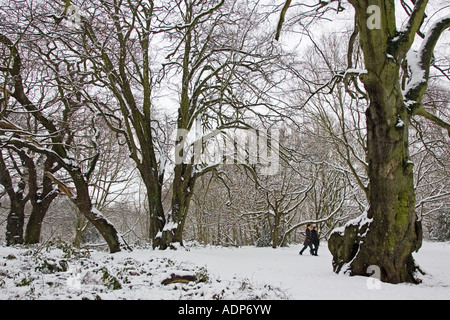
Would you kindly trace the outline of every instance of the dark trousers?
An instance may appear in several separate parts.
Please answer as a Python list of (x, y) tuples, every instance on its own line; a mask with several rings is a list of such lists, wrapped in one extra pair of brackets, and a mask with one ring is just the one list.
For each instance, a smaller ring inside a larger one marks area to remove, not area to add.
[(313, 254), (314, 250), (313, 252), (313, 248), (311, 244), (307, 245), (304, 245), (304, 246), (300, 252), (300, 255), (302, 255), (304, 251), (305, 251), (308, 246), (310, 249), (311, 254)]
[(317, 255), (316, 256), (318, 255), (318, 251), (319, 245), (318, 243), (314, 243), (312, 244), (313, 248), (312, 251), (313, 255)]

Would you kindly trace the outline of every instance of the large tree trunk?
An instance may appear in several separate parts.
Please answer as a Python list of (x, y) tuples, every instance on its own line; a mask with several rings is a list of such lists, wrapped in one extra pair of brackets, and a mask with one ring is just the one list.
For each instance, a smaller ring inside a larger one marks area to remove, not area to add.
[(75, 203), (80, 211), (97, 230), (102, 236), (106, 242), (109, 248), (110, 253), (114, 253), (119, 252), (124, 249), (127, 250), (131, 250), (131, 248), (127, 245), (122, 237), (111, 222), (107, 219), (88, 201), (80, 201), (76, 200)]
[(403, 99), (400, 82), (400, 63), (401, 59), (400, 44), (392, 43), (396, 33), (394, 4), (390, 2), (373, 2), (381, 8), (381, 29), (369, 30), (367, 23), (369, 16), (367, 10), (368, 3), (359, 1), (351, 1), (356, 11), (367, 72), (361, 79), (364, 84), (370, 100), (367, 115), (369, 178), (369, 211), (363, 217), (348, 224), (344, 231), (334, 232), (329, 240), (329, 247), (333, 255), (333, 266), (337, 273), (345, 266), (345, 270), (353, 275), (367, 275), (369, 266), (377, 266), (381, 272), (381, 280), (390, 283), (415, 282), (414, 273), (416, 268), (411, 254), (420, 248), (422, 238), (421, 225), (415, 213), (415, 193), (413, 179), (413, 165), (410, 161), (408, 132), (411, 116), (408, 112)]
[(6, 236), (6, 245), (11, 246), (24, 243), (23, 233), (24, 225), (24, 212), (25, 204), (23, 201), (15, 200), (11, 202), (10, 212), (7, 217)]
[(162, 200), (162, 182), (163, 175), (159, 175), (154, 153), (146, 149), (148, 154), (142, 164), (136, 160), (137, 166), (146, 188), (147, 194), (147, 199), (149, 215), (149, 228), (148, 233), (153, 249), (162, 248), (162, 233), (166, 220)]
[(33, 207), (31, 214), (26, 227), (25, 236), (25, 244), (36, 244), (40, 242), (42, 226), (43, 221), (48, 208), (44, 208), (39, 205)]
[(51, 191), (53, 192), (47, 194), (43, 199), (39, 198), (38, 201), (32, 201), (32, 209), (31, 214), (27, 223), (25, 233), (25, 244), (36, 244), (40, 242), (43, 221), (53, 200), (57, 197), (58, 193), (55, 191)]
[(415, 193), (413, 181), (413, 166), (410, 161), (408, 149), (408, 135), (409, 117), (401, 100), (381, 84), (373, 86), (366, 85), (372, 102), (367, 112), (369, 175), (370, 179), (369, 194), (370, 207), (366, 218), (350, 224), (344, 234), (334, 232), (329, 241), (329, 246), (334, 258), (333, 266), (338, 273), (346, 263), (350, 263), (347, 270), (353, 275), (367, 275), (369, 266), (375, 265), (381, 269), (381, 280), (390, 283), (414, 282), (415, 265), (413, 260), (412, 253), (420, 248), (422, 236), (420, 223), (415, 212)]
[(368, 212), (368, 218), (373, 219), (367, 236), (358, 256), (352, 265), (354, 274), (363, 274), (367, 272), (368, 264), (380, 266), (382, 280), (391, 283), (414, 282), (414, 276), (415, 266), (413, 262), (412, 253), (420, 248), (422, 236), (420, 223), (415, 212), (415, 193), (413, 177), (413, 165), (410, 161), (408, 131), (410, 119), (400, 95), (399, 85), (390, 92), (387, 90), (390, 86), (374, 88), (366, 85), (371, 102), (367, 115), (369, 172), (370, 181), (369, 192), (369, 198), (370, 208)]
[[(29, 176), (30, 202), (32, 206), (32, 210), (25, 231), (25, 244), (36, 244), (40, 242), (43, 221), (53, 200), (59, 195), (59, 192), (53, 188), (52, 180), (44, 174), (42, 180), (42, 187), (41, 192), (38, 192), (38, 177), (35, 164), (33, 160), (24, 153), (20, 155), (28, 168)], [(57, 171), (52, 169), (54, 162), (49, 156), (45, 162), (45, 166), (44, 168), (45, 172), (50, 171)]]
[(148, 200), (150, 225), (149, 228), (149, 238), (152, 242), (153, 249), (164, 249), (166, 248), (162, 241), (162, 237), (163, 229), (165, 225), (166, 221), (163, 207), (161, 201), (161, 194), (151, 187), (147, 187), (147, 194)]
[(0, 184), (5, 188), (10, 200), (10, 212), (7, 217), (6, 236), (6, 242), (7, 246), (19, 244), (23, 244), (24, 239), (23, 236), (23, 231), (25, 215), (24, 213), (26, 204), (28, 200), (24, 196), (25, 183), (21, 180), (17, 185), (17, 190), (14, 186), (13, 181), (7, 166), (4, 160), (2, 150), (0, 150)]
[(164, 227), (161, 239), (161, 249), (165, 249), (170, 248), (175, 249), (177, 245), (183, 246), (183, 235), (184, 227), (189, 208), (190, 202), (194, 188), (196, 179), (192, 175), (193, 166), (186, 164), (176, 164), (174, 172), (174, 177), (171, 210), (168, 216), (168, 218)]

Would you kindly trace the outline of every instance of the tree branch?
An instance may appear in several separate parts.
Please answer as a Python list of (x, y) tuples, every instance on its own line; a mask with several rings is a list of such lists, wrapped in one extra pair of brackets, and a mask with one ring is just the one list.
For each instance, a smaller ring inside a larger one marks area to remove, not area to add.
[(63, 193), (72, 201), (74, 201), (75, 197), (75, 194), (73, 193), (73, 189), (64, 184), (63, 182), (58, 179), (52, 174), (49, 172), (45, 172), (44, 175), (52, 181), (58, 186), (59, 191)]
[(288, 9), (289, 9), (290, 6), (292, 1), (290, 0), (286, 0), (285, 4), (282, 10), (280, 15), (280, 19), (277, 28), (277, 30), (275, 38), (278, 42), (279, 41), (281, 34), (282, 28), (285, 21), (285, 17)]
[(425, 10), (428, 4), (428, 0), (418, 0), (415, 2), (415, 6), (410, 16), (406, 29), (403, 33), (402, 31), (402, 35), (399, 39), (400, 45), (398, 46), (399, 52), (398, 50), (399, 57), (398, 55), (399, 60), (402, 60), (411, 46), (414, 41), (416, 33), (419, 33), (425, 17)]
[(450, 138), (450, 123), (447, 122), (435, 115), (429, 112), (422, 106), (419, 106), (415, 111), (415, 115), (419, 115), (422, 116), (438, 125), (439, 126), (447, 130)]
[(416, 108), (420, 107), (423, 96), (428, 87), (428, 82), (430, 74), (430, 70), (434, 49), (440, 37), (445, 30), (450, 27), (450, 14), (436, 21), (426, 35), (423, 43), (418, 53), (416, 53), (410, 50), (407, 56), (408, 62), (408, 66), (411, 71), (411, 78), (404, 92), (405, 101), (412, 111)]

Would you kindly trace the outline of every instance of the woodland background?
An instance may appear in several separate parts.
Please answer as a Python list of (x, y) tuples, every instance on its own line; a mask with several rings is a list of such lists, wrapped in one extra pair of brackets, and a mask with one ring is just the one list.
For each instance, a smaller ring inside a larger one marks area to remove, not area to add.
[[(165, 173), (161, 181), (161, 201), (165, 212), (171, 212), (177, 180), (170, 157), (173, 140), (171, 135), (179, 123), (184, 97), (190, 100), (189, 130), (195, 121), (204, 133), (221, 126), (229, 128), (249, 127), (280, 131), (281, 156), (279, 174), (268, 176), (259, 174), (258, 166), (232, 164), (204, 166), (205, 172), (197, 178), (189, 196), (190, 204), (183, 231), (183, 240), (225, 246), (282, 246), (302, 242), (305, 224), (317, 224), (322, 239), (327, 239), (330, 232), (366, 210), (368, 181), (367, 176), (365, 114), (368, 101), (355, 87), (351, 89), (343, 82), (327, 83), (330, 78), (346, 70), (348, 65), (348, 41), (352, 38), (353, 23), (343, 11), (334, 19), (337, 10), (331, 6), (320, 11), (312, 9), (287, 26), (293, 33), (281, 43), (273, 39), (280, 5), (248, 1), (167, 1), (163, 4), (156, 1), (71, 1), (78, 12), (67, 13), (70, 22), (61, 21), (65, 8), (61, 1), (27, 1), (2, 1), (0, 32), (14, 42), (20, 55), (23, 92), (36, 106), (35, 112), (10, 96), (14, 86), (14, 46), (1, 38), (0, 90), (2, 136), (11, 138), (11, 132), (18, 133), (21, 140), (14, 144), (2, 140), (0, 155), (2, 180), (0, 187), (0, 241), (5, 243), (8, 216), (11, 212), (10, 188), (24, 200), (24, 230), (33, 211), (32, 198), (47, 193), (53, 198), (43, 219), (39, 242), (44, 243), (58, 239), (84, 247), (106, 247), (103, 238), (60, 186), (75, 190), (73, 179), (49, 154), (30, 147), (30, 140), (40, 145), (52, 146), (52, 132), (35, 117), (39, 111), (61, 131), (68, 161), (86, 175), (90, 201), (117, 229), (131, 246), (151, 243), (149, 194), (136, 163), (144, 158), (143, 141), (134, 144), (136, 150), (130, 150), (130, 134), (121, 130), (126, 126), (116, 95), (111, 67), (130, 83), (130, 95), (145, 106), (147, 99), (151, 106), (152, 142), (159, 153), (155, 158)], [(414, 168), (417, 213), (422, 220), (425, 240), (450, 241), (450, 146), (448, 132), (421, 118), (413, 118), (410, 134), (410, 147)], [(450, 95), (445, 81), (449, 79), (448, 39), (444, 38), (437, 50), (428, 90), (423, 100), (426, 108), (448, 118)], [(102, 48), (83, 53), (80, 48), (96, 41), (80, 35), (79, 19), (89, 19)], [(352, 56), (357, 67), (361, 62), (361, 51), (355, 48)], [(108, 20), (120, 3), (123, 16)], [(61, 184), (55, 194), (56, 184), (44, 174), (49, 171)], [(111, 66), (107, 66), (100, 52), (111, 56)], [(151, 15), (154, 26), (145, 33), (147, 20)], [(152, 95), (149, 99), (144, 88), (149, 86)], [(181, 75), (191, 72), (192, 77), (188, 79)], [(120, 91), (125, 101), (127, 92)], [(131, 136), (139, 136), (135, 128)], [(151, 53), (150, 59), (143, 52)]]

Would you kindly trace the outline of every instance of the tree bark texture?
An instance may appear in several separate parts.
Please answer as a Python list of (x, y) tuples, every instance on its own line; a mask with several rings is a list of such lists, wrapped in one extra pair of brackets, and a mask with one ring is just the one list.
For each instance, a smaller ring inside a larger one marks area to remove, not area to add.
[[(335, 272), (340, 272), (343, 268), (352, 275), (368, 275), (369, 266), (378, 266), (381, 270), (381, 280), (390, 283), (415, 282), (414, 272), (416, 268), (412, 254), (421, 247), (422, 237), (422, 228), (415, 211), (415, 193), (413, 179), (413, 165), (410, 160), (408, 135), (411, 115), (405, 104), (401, 89), (400, 70), (402, 58), (405, 54), (403, 44), (392, 41), (397, 35), (395, 24), (395, 4), (390, 1), (374, 1), (370, 4), (364, 1), (350, 1), (355, 7), (367, 72), (361, 79), (369, 96), (370, 103), (366, 113), (367, 119), (369, 174), (370, 182), (368, 195), (370, 207), (366, 217), (361, 217), (358, 222), (348, 224), (344, 231), (333, 233), (329, 240), (329, 247), (333, 255), (333, 264)], [(371, 4), (381, 7), (381, 29), (368, 29), (367, 22), (369, 16), (367, 7)], [(410, 41), (408, 37), (405, 41)]]
[(183, 246), (183, 235), (184, 227), (189, 209), (190, 201), (192, 197), (196, 178), (192, 175), (193, 166), (190, 164), (177, 164), (174, 171), (175, 175), (173, 183), (173, 189), (171, 211), (169, 212), (167, 221), (162, 234), (162, 241), (163, 247), (160, 249), (175, 248), (177, 244)]
[(74, 170), (70, 172), (70, 173), (75, 185), (77, 193), (76, 197), (72, 197), (71, 199), (77, 207), (82, 215), (86, 217), (89, 222), (98, 230), (106, 242), (111, 253), (119, 252), (123, 249), (127, 250), (131, 250), (113, 224), (100, 213), (93, 205), (89, 193), (89, 188), (88, 184), (83, 177), (82, 173)]
[(24, 243), (23, 230), (24, 232), (24, 216), (25, 218), (24, 210), (25, 204), (21, 201), (12, 201), (10, 212), (7, 217), (6, 236), (6, 245), (11, 246)]
[(19, 180), (16, 191), (14, 187), (12, 178), (9, 172), (3, 157), (3, 154), (0, 149), (0, 183), (5, 188), (10, 200), (10, 211), (7, 217), (6, 236), (6, 245), (10, 246), (19, 244), (23, 244), (24, 240), (23, 235), (23, 231), (25, 216), (24, 212), (26, 203), (28, 201), (24, 195), (25, 183)]

